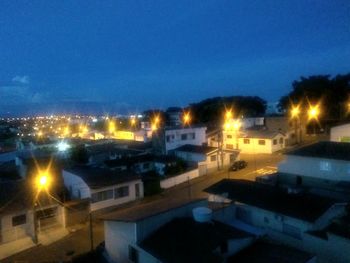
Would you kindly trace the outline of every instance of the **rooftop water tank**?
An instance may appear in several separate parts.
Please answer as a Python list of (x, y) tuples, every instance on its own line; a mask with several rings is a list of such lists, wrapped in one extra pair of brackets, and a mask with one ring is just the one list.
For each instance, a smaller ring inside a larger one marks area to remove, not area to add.
[(212, 210), (206, 207), (197, 207), (192, 210), (193, 216), (195, 221), (200, 223), (209, 222), (211, 221), (212, 217)]

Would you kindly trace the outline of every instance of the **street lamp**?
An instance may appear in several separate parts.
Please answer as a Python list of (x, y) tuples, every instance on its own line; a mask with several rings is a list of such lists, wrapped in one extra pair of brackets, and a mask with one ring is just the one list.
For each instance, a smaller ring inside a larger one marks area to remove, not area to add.
[[(300, 106), (298, 105), (292, 105), (291, 112), (291, 119), (294, 120), (294, 126), (295, 130), (296, 142), (297, 143), (301, 142), (301, 128), (300, 111)], [(298, 134), (298, 122), (299, 124), (299, 137)]]
[(35, 194), (32, 206), (33, 214), (34, 234), (33, 240), (36, 245), (38, 242), (37, 218), (36, 211), (36, 202), (39, 195), (43, 190), (47, 191), (49, 186), (50, 186), (51, 180), (51, 179), (50, 175), (48, 171), (39, 171), (39, 172), (35, 179), (35, 186), (36, 194)]
[(318, 122), (318, 117), (320, 113), (319, 105), (317, 104), (315, 105), (310, 105), (308, 111), (308, 121), (312, 121), (314, 122), (313, 127), (314, 133), (314, 137), (316, 134), (316, 122)]
[(184, 112), (183, 121), (184, 125), (189, 125), (191, 121), (191, 119), (190, 112), (186, 112), (185, 114)]

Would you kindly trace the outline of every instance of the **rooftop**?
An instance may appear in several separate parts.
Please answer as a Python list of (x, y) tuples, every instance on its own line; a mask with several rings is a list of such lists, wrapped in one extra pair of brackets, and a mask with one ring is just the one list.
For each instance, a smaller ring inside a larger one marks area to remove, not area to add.
[(109, 167), (125, 166), (129, 166), (137, 163), (148, 162), (158, 162), (163, 163), (174, 162), (178, 159), (175, 156), (165, 155), (142, 154), (141, 154), (134, 156), (125, 157), (118, 159), (109, 160), (105, 161), (105, 164)]
[(224, 179), (204, 190), (205, 191), (211, 194), (227, 196), (227, 198), (243, 203), (287, 216), (311, 222), (315, 221), (329, 209), (336, 201), (332, 199), (307, 193), (293, 194), (288, 194), (284, 189), (269, 185), (246, 180), (234, 180)]
[(218, 147), (204, 146), (205, 145), (201, 146), (189, 144), (187, 144), (182, 146), (181, 146), (173, 150), (176, 151), (188, 152), (195, 153), (204, 154), (208, 154), (215, 151), (218, 151)]
[(263, 130), (245, 130), (241, 136), (241, 137), (246, 138), (256, 138), (267, 139), (271, 139), (282, 133), (277, 131)]
[(247, 262), (252, 263), (305, 263), (310, 261), (314, 256), (311, 255), (303, 251), (279, 244), (276, 244), (264, 241), (259, 241), (244, 249), (231, 257), (226, 261), (229, 263), (243, 263)]
[(87, 166), (77, 166), (79, 165), (67, 168), (66, 167), (65, 171), (76, 175), (82, 178), (84, 181), (90, 188), (95, 189), (114, 185), (126, 182), (140, 179), (140, 176), (136, 174), (129, 171), (113, 171), (109, 169), (100, 168)]
[(346, 161), (350, 161), (350, 143), (340, 142), (322, 141), (324, 142), (318, 142), (292, 151), (285, 153), (288, 155), (300, 156), (305, 157), (319, 158), (339, 160)]
[(202, 202), (206, 202), (206, 199), (194, 199), (189, 201), (186, 197), (185, 199), (174, 199), (170, 200), (164, 199), (159, 200), (148, 203), (133, 204), (133, 206), (122, 209), (119, 209), (113, 212), (103, 215), (101, 219), (109, 221), (134, 222), (142, 221), (144, 219), (160, 214), (167, 212), (171, 210), (186, 206), (192, 204)]
[(222, 257), (218, 254), (213, 252), (223, 243), (228, 240), (252, 237), (250, 234), (238, 229), (216, 221), (212, 221), (208, 223), (199, 223), (190, 218), (176, 218), (161, 227), (139, 244), (142, 248), (161, 261), (170, 263), (174, 262), (222, 262)]

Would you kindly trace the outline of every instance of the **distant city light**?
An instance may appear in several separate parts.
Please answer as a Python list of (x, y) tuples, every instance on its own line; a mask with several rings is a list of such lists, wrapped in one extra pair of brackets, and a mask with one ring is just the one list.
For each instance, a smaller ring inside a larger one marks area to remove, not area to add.
[(63, 141), (59, 142), (57, 145), (58, 151), (62, 152), (67, 151), (70, 147), (70, 146), (67, 142)]

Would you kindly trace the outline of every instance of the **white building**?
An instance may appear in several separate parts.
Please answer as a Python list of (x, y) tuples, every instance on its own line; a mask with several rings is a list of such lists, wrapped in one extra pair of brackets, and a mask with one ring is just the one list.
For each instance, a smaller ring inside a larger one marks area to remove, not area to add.
[[(65, 228), (65, 213), (64, 208), (48, 195), (44, 191), (36, 196), (30, 183), (24, 180), (14, 181), (4, 183), (0, 183), (0, 260), (26, 249), (35, 246), (36, 238), (38, 243), (46, 244), (55, 241), (69, 233)], [(37, 205), (35, 209), (37, 226), (36, 232), (34, 226), (34, 210), (33, 208), (34, 198), (36, 198)]]
[(264, 184), (245, 180), (231, 180), (225, 179), (204, 190), (210, 194), (209, 199), (210, 201), (231, 203), (231, 206), (226, 207), (231, 211), (230, 215), (226, 217), (228, 222), (250, 226), (259, 228), (266, 233), (268, 237), (282, 243), (317, 255), (321, 262), (350, 262), (350, 255), (348, 251), (350, 248), (350, 239), (345, 239), (341, 236), (329, 231), (328, 227), (334, 219), (344, 215), (346, 212), (346, 204), (337, 202), (333, 199), (328, 198), (303, 192), (299, 193), (288, 192), (287, 190)]
[(162, 154), (168, 154), (169, 151), (179, 147), (183, 145), (189, 144), (201, 146), (200, 145), (206, 144), (206, 127), (202, 126), (194, 126), (192, 127), (168, 127), (158, 130), (153, 134), (152, 139), (153, 145), (155, 152)]
[(285, 148), (285, 135), (279, 132), (274, 132), (265, 130), (261, 130), (255, 131), (248, 130), (239, 132), (233, 131), (223, 131), (223, 145), (224, 149), (230, 150), (235, 149), (239, 149), (243, 153), (253, 154), (262, 153), (266, 153), (270, 154)]
[[(208, 259), (210, 263), (219, 259), (224, 259), (230, 256), (253, 243), (255, 239), (255, 235), (232, 226), (224, 224), (218, 219), (220, 212), (216, 212), (211, 213), (211, 210), (206, 208), (207, 204), (206, 200), (198, 200), (190, 202), (177, 201), (152, 204), (126, 209), (103, 216), (105, 233), (105, 251), (110, 263), (119, 262), (169, 262), (170, 259), (175, 262), (203, 262)], [(200, 211), (208, 212), (206, 221), (202, 216), (203, 221), (199, 222), (197, 218), (193, 218), (194, 209), (200, 207)], [(213, 219), (208, 223), (211, 218)]]
[(279, 178), (279, 182), (288, 184), (333, 190), (345, 191), (349, 192), (348, 187), (350, 180), (350, 144), (342, 142), (325, 142), (320, 142), (297, 149), (286, 153), (286, 159), (278, 165)]
[(62, 174), (65, 185), (73, 199), (90, 199), (91, 204), (90, 208), (92, 212), (100, 209), (118, 205), (132, 201), (143, 197), (143, 185), (142, 181), (138, 175), (130, 173), (129, 171), (113, 171), (108, 169), (96, 168), (85, 166), (77, 166), (63, 170)]
[(187, 144), (177, 148), (173, 150), (174, 154), (184, 160), (190, 162), (198, 164), (199, 175), (206, 174), (210, 171), (214, 171), (224, 167), (228, 166), (232, 163), (237, 159), (239, 159), (239, 151), (235, 150), (221, 152), (218, 148), (209, 146), (200, 146)]
[(330, 135), (330, 140), (334, 142), (350, 142), (350, 124), (345, 124), (337, 126), (331, 128)]

